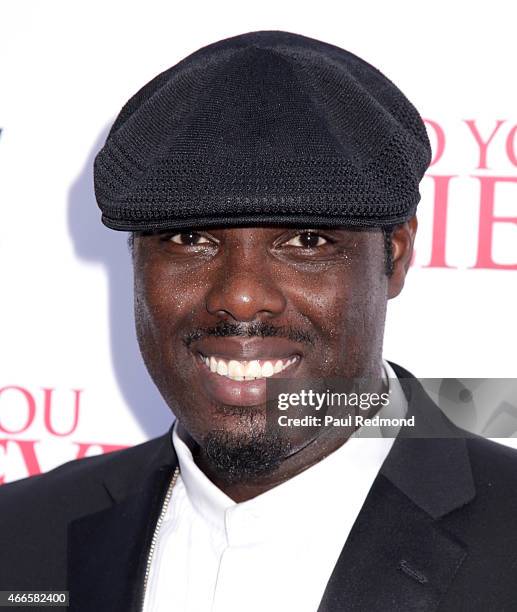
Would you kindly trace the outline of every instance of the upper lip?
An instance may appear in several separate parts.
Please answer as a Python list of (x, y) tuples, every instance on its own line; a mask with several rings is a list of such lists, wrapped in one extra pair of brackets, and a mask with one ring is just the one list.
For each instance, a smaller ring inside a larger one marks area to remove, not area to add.
[(255, 338), (227, 337), (218, 337), (211, 336), (202, 339), (195, 343), (192, 348), (206, 357), (214, 356), (229, 360), (245, 361), (273, 359), (283, 359), (297, 355), (301, 355), (301, 351), (297, 344), (287, 339), (279, 337)]

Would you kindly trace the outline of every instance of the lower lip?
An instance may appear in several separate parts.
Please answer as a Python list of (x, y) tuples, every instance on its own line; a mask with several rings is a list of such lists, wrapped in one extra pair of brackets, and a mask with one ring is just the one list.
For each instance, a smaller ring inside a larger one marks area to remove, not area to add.
[[(252, 406), (261, 405), (266, 403), (266, 378), (248, 381), (235, 381), (225, 376), (214, 373), (208, 368), (202, 357), (198, 354), (196, 361), (200, 371), (200, 375), (203, 387), (212, 398), (219, 403), (227, 405), (238, 406)], [(291, 375), (294, 370), (298, 365), (301, 358), (297, 355), (297, 360), (282, 371), (268, 378), (274, 378)]]

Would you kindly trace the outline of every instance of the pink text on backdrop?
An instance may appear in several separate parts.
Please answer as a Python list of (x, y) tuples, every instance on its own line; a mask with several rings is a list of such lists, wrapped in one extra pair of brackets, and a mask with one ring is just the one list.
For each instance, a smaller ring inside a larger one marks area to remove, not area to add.
[[(26, 435), (35, 430), (44, 430), (47, 439), (57, 438), (61, 439), (66, 438), (70, 443), (71, 454), (70, 459), (78, 459), (87, 456), (90, 450), (94, 448), (105, 454), (128, 446), (94, 441), (80, 441), (71, 438), (77, 433), (80, 418), (82, 390), (74, 389), (70, 390), (69, 402), (64, 402), (62, 398), (57, 403), (54, 388), (42, 388), (36, 391), (17, 385), (8, 385), (0, 388), (0, 436), (8, 436), (0, 438), (0, 447), (8, 461), (11, 452), (19, 452), (23, 460), (27, 477), (41, 473), (41, 468), (37, 446), (41, 440), (41, 436), (29, 439), (18, 437), (22, 434)], [(6, 423), (5, 412), (10, 406), (14, 407), (19, 417), (16, 426)], [(0, 484), (5, 483), (5, 474), (0, 474)]]
[[(514, 263), (500, 263), (495, 261), (493, 256), (494, 228), (500, 224), (510, 224), (515, 227), (515, 240), (513, 244), (517, 245), (517, 172), (511, 168), (511, 174), (467, 174), (469, 178), (477, 181), (479, 185), (477, 207), (472, 206), (473, 214), (477, 214), (478, 219), (476, 259), (473, 269), (517, 270), (517, 249)], [(429, 262), (424, 268), (453, 268), (457, 267), (447, 262), (446, 249), (448, 230), (448, 212), (451, 205), (450, 190), (451, 183), (461, 174), (438, 174), (436, 166), (443, 158), (447, 145), (446, 131), (437, 121), (426, 119), (425, 121), (434, 144), (430, 170), (425, 177), (433, 182), (433, 216), (431, 250)], [(477, 163), (475, 169), (490, 170), (489, 154), (494, 147), (502, 147), (505, 157), (512, 167), (517, 167), (517, 124), (509, 125), (505, 136), (503, 131), (507, 125), (506, 120), (498, 119), (488, 131), (481, 131), (475, 120), (465, 120), (466, 131), (476, 151)], [(496, 215), (495, 211), (497, 202), (497, 187), (502, 184), (515, 184), (515, 215)]]

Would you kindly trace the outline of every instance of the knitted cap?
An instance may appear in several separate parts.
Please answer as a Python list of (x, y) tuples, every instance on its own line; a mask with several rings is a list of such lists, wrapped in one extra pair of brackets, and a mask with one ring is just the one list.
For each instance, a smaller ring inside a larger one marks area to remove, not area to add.
[(281, 31), (261, 31), (240, 35), (204, 47), (153, 79), (128, 101), (118, 116), (94, 165), (95, 192), (105, 226), (128, 231), (169, 229), (185, 227), (283, 224), (385, 226), (403, 222), (414, 214), (420, 197), (418, 185), (431, 160), (431, 149), (422, 118), (400, 90), (375, 68), (344, 49), (306, 37)]

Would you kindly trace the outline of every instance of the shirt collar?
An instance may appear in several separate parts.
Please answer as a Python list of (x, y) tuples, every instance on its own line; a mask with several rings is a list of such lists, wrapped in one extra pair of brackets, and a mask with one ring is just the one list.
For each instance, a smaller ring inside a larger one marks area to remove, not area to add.
[[(381, 418), (398, 419), (405, 417), (408, 409), (408, 402), (396, 373), (387, 361), (383, 359), (383, 373), (384, 381), (387, 382), (390, 399), (388, 404), (378, 411), (376, 416)], [(400, 430), (400, 425), (386, 425), (370, 425), (367, 427), (362, 427), (355, 432), (351, 437), (358, 438), (395, 438)]]
[(224, 515), (226, 510), (237, 503), (217, 487), (199, 468), (194, 461), (192, 452), (184, 438), (181, 427), (176, 420), (172, 433), (172, 440), (179, 464), (181, 478), (192, 506), (201, 516), (215, 527), (224, 528)]

